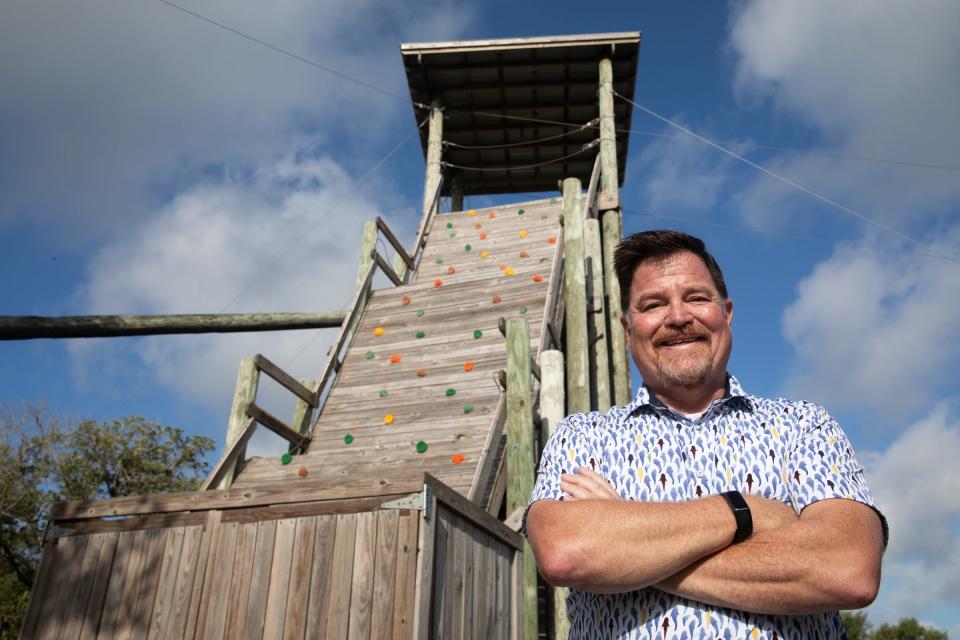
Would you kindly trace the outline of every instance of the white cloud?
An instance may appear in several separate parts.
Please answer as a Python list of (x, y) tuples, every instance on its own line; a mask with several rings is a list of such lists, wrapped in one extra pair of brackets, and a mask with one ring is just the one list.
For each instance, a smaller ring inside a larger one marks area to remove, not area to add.
[[(785, 338), (794, 350), (793, 374), (786, 384), (789, 394), (821, 399), (826, 405), (869, 410), (876, 416), (895, 421), (925, 406), (940, 393), (953, 391), (960, 351), (960, 320), (955, 301), (960, 298), (960, 264), (916, 253), (907, 253), (878, 244), (873, 247), (841, 247), (799, 284), (797, 298), (784, 312), (782, 319)], [(960, 226), (942, 238), (941, 250), (956, 245)]]
[(956, 536), (960, 525), (960, 476), (955, 471), (956, 461), (960, 456), (960, 423), (944, 403), (936, 407), (924, 418), (909, 427), (884, 452), (868, 453), (863, 456), (867, 478), (890, 526), (890, 542), (884, 562), (883, 583), (878, 601), (871, 607), (870, 616), (876, 623), (894, 621), (902, 617), (915, 617), (922, 620), (931, 620), (943, 629), (954, 622), (947, 619), (938, 619), (938, 608), (955, 609), (960, 606), (960, 539)]
[(239, 3), (226, 0), (182, 0), (186, 8), (383, 89), (399, 97), (398, 101), (297, 61), (158, 2), (136, 3), (11, 0), (0, 7), (0, 81), (4, 94), (0, 109), (0, 223), (33, 223), (72, 246), (94, 246), (143, 222), (155, 207), (197, 182), (198, 176), (250, 165), (286, 152), (295, 140), (307, 135), (312, 142), (337, 141), (345, 163), (368, 164), (381, 153), (382, 141), (413, 125), (398, 45), (404, 39), (456, 38), (471, 18), (473, 10), (446, 0), (375, 2), (371, 0), (280, 0), (268, 3)]
[[(417, 217), (411, 209), (384, 210), (384, 206), (353, 187), (353, 179), (334, 161), (326, 157), (290, 156), (264, 166), (239, 180), (226, 179), (192, 187), (157, 212), (148, 224), (100, 251), (90, 263), (88, 278), (76, 296), (84, 313), (195, 313), (335, 310), (345, 308), (353, 296), (363, 222), (381, 214), (408, 246), (414, 234)], [(188, 340), (164, 336), (136, 341), (134, 364), (129, 363), (129, 341), (71, 343), (76, 373), (81, 377), (107, 369), (121, 372), (169, 387), (178, 397), (213, 408), (226, 420), (240, 358), (260, 352), (300, 379), (317, 377), (337, 330), (301, 331), (208, 335)], [(277, 391), (265, 394), (265, 408), (287, 418), (293, 411), (292, 395)]]
[[(956, 106), (960, 100), (960, 40), (956, 39), (954, 25), (960, 23), (960, 4), (946, 0), (912, 3), (889, 0), (868, 3), (798, 2), (778, 0), (742, 3), (730, 22), (730, 46), (737, 57), (736, 87), (744, 105), (770, 99), (780, 111), (795, 116), (821, 134), (823, 151), (904, 161), (957, 165), (956, 149), (960, 146), (960, 130), (955, 126)], [(850, 207), (901, 229), (943, 214), (958, 204), (960, 188), (955, 171), (911, 168), (882, 164), (781, 154), (766, 162), (771, 168)], [(748, 220), (760, 226), (793, 219), (817, 205), (807, 196), (762, 176), (736, 200)]]

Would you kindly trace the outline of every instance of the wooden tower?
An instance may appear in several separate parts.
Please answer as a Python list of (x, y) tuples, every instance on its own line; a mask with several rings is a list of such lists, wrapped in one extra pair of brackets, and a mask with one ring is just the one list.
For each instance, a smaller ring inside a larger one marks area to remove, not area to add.
[[(316, 380), (296, 380), (260, 354), (241, 362), (223, 456), (200, 491), (56, 505), (52, 510), (40, 568), (21, 638), (225, 638), (416, 637), (535, 638), (539, 625), (564, 638), (563, 604), (539, 606), (535, 563), (517, 529), (532, 488), (541, 443), (565, 413), (606, 408), (629, 401), (630, 381), (611, 251), (622, 235), (619, 191), (626, 159), (630, 108), (615, 96), (633, 97), (640, 33), (590, 35), (401, 45), (416, 121), (427, 120), (420, 136), (426, 162), (422, 217), (413, 247), (408, 251), (379, 217), (365, 226), (356, 295)], [(268, 375), (292, 393), (288, 423), (256, 404), (259, 376)], [(290, 442), (283, 458), (247, 458), (246, 443), (261, 426)], [(465, 210), (464, 201), (473, 195), (546, 193), (546, 196)], [(384, 272), (394, 286), (373, 290), (373, 276)], [(393, 247), (393, 264), (376, 247)], [(451, 213), (439, 212), (446, 197)]]

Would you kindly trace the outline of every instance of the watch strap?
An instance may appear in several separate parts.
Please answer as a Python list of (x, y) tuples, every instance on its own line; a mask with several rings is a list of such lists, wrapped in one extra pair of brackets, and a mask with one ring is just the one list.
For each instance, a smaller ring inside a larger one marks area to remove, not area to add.
[(749, 537), (753, 531), (753, 524), (751, 512), (749, 506), (743, 496), (739, 491), (734, 490), (722, 493), (735, 518), (736, 524), (736, 532), (733, 540), (733, 544), (741, 542)]

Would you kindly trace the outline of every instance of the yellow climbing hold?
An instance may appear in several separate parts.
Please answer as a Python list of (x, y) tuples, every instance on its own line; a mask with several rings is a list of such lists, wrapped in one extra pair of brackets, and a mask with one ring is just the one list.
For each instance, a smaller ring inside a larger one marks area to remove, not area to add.
[(379, 337), (383, 335), (385, 331), (384, 330), (383, 328), (378, 326), (374, 330), (374, 335)]
[(468, 216), (473, 217), (477, 215), (477, 212), (474, 210), (469, 210), (467, 213)]
[(485, 259), (489, 258), (489, 252), (485, 251), (484, 250), (481, 254), (481, 256), (484, 260)]
[(509, 267), (504, 270), (505, 275), (510, 276), (514, 275), (514, 270), (511, 268)]
[(394, 417), (392, 414), (388, 414), (384, 416), (383, 420), (384, 424), (388, 425), (393, 423), (394, 421)]
[(524, 230), (523, 230), (519, 232), (519, 236), (521, 239), (525, 239), (528, 235), (528, 232)]

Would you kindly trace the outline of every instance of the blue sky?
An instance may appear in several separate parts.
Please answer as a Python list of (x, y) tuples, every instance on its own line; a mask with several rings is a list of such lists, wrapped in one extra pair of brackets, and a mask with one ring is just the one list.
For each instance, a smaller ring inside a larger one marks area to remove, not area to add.
[[(635, 98), (640, 104), (917, 242), (908, 242), (683, 136), (636, 110), (623, 195), (626, 231), (673, 226), (703, 237), (723, 265), (735, 304), (733, 371), (753, 393), (810, 399), (825, 405), (845, 424), (893, 530), (881, 595), (869, 614), (878, 622), (909, 614), (960, 634), (960, 509), (958, 380), (960, 269), (960, 131), (955, 123), (960, 94), (959, 4), (947, 2), (736, 2), (609, 3), (601, 10), (578, 2), (554, 2), (546, 12), (528, 4), (500, 2), (284, 0), (270, 4), (183, 0), (184, 7), (382, 89), (400, 99), (359, 86), (210, 25), (156, 0), (140, 3), (11, 0), (0, 8), (0, 240), (3, 246), (1, 314), (183, 313), (338, 309), (350, 301), (363, 222), (382, 214), (408, 243), (415, 234), (424, 160), (413, 137), (358, 186), (363, 175), (414, 130), (398, 46), (402, 42), (622, 31), (643, 32)], [(136, 414), (222, 439), (239, 358), (261, 352), (302, 378), (317, 375), (333, 331), (137, 339), (8, 342), (0, 344), (0, 403), (46, 402), (64, 416), (105, 419)], [(291, 411), (269, 387), (263, 392), (280, 416)]]

